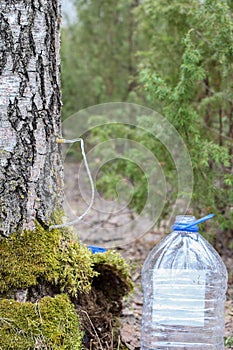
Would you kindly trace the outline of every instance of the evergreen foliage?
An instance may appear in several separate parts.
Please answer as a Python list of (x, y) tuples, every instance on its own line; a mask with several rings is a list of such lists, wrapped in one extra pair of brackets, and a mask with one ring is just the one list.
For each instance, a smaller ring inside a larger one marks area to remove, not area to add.
[(86, 107), (100, 103), (116, 101), (124, 101), (132, 99), (131, 93), (135, 84), (134, 79), (136, 69), (135, 62), (135, 53), (137, 49), (137, 43), (134, 37), (135, 22), (133, 13), (137, 4), (137, 0), (121, 0), (117, 1), (111, 0), (91, 1), (75, 0), (74, 3), (77, 9), (78, 19), (76, 23), (69, 25), (62, 30), (62, 43), (61, 52), (62, 66), (63, 110), (63, 119)]
[[(151, 103), (155, 105), (159, 99), (162, 103), (162, 112), (173, 124), (182, 136), (189, 149), (195, 175), (195, 187), (193, 197), (193, 208), (198, 213), (207, 211), (216, 212), (221, 226), (232, 240), (232, 230), (233, 214), (231, 209), (232, 201), (232, 170), (233, 166), (232, 157), (233, 120), (232, 88), (231, 80), (233, 69), (233, 23), (230, 9), (226, 1), (210, 1), (196, 2), (184, 1), (173, 4), (169, 1), (161, 2), (147, 0), (142, 5), (145, 14), (146, 10), (148, 15), (143, 21), (156, 36), (153, 41), (153, 47), (148, 52), (142, 63), (140, 77)], [(173, 40), (174, 50), (175, 55), (182, 47), (182, 52), (179, 56), (180, 61), (178, 65), (172, 56), (166, 56), (168, 66), (176, 72), (171, 81), (171, 76), (170, 72), (161, 67), (161, 61), (164, 56), (161, 46), (165, 46), (167, 37)], [(154, 17), (155, 11), (154, 5), (163, 15), (162, 20), (166, 29), (166, 39), (161, 34), (160, 41), (156, 39), (159, 34), (157, 24)], [(157, 52), (157, 60), (151, 62), (153, 52)]]
[[(218, 247), (232, 247), (233, 201), (232, 187), (233, 183), (233, 102), (232, 82), (233, 64), (233, 36), (232, 3), (226, 0), (217, 0), (191, 1), (185, 0), (175, 1), (167, 0), (121, 1), (116, 4), (108, 1), (75, 1), (80, 20), (72, 27), (64, 28), (63, 38), (63, 76), (64, 116), (79, 109), (98, 103), (112, 101), (131, 101), (151, 107), (164, 115), (178, 130), (188, 148), (191, 158), (195, 179), (193, 197), (191, 206), (196, 217), (211, 212), (216, 213), (220, 224), (217, 237)], [(155, 154), (163, 168), (169, 188), (167, 202), (163, 215), (166, 215), (176, 196), (177, 188), (176, 184), (177, 176), (175, 166), (171, 158), (162, 145), (149, 135), (138, 128), (134, 129), (128, 126), (109, 125), (92, 131), (89, 137), (90, 144), (118, 137), (134, 140), (144, 145)], [(98, 189), (108, 197), (115, 197), (115, 185), (121, 179), (127, 179), (135, 186), (130, 206), (140, 212), (147, 197), (147, 180), (135, 164), (121, 160), (116, 160), (105, 165), (97, 182)], [(72, 84), (75, 69), (70, 70), (67, 59), (76, 67), (76, 85)], [(74, 91), (78, 91), (79, 101), (75, 105), (72, 101)], [(77, 49), (67, 51), (67, 47), (70, 43)], [(71, 79), (67, 78), (66, 74), (72, 75)], [(142, 123), (147, 122), (141, 118)]]

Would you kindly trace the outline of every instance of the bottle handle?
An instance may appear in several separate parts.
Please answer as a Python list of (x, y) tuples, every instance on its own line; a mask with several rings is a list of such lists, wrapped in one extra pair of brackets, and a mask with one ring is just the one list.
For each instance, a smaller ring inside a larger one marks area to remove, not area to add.
[(189, 228), (193, 226), (197, 225), (210, 219), (216, 215), (214, 214), (210, 214), (204, 217), (194, 221), (186, 226), (185, 227), (185, 228)]

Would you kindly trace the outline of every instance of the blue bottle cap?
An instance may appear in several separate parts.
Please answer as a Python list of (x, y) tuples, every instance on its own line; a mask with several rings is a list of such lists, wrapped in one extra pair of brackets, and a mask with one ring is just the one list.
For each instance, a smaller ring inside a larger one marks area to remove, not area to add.
[(173, 226), (172, 227), (173, 231), (177, 231), (194, 232), (198, 232), (198, 224), (199, 224), (206, 221), (210, 219), (214, 216), (214, 214), (210, 214), (206, 216), (197, 220), (192, 221), (191, 223), (175, 222)]

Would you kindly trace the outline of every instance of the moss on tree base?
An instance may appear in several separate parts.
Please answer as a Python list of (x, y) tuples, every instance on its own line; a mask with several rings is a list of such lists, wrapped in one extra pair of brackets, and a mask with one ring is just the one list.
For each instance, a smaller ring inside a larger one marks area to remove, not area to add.
[(44, 297), (37, 303), (26, 302), (22, 303), (11, 299), (0, 299), (0, 322), (1, 326), (0, 331), (0, 336), (1, 342), (0, 349), (16, 350), (39, 349), (52, 349), (56, 350), (61, 349), (80, 350), (82, 346), (82, 333), (80, 330), (79, 318), (73, 305), (70, 301), (67, 295), (62, 294), (54, 297)]
[(92, 254), (86, 246), (77, 241), (72, 240), (72, 234), (64, 230), (56, 230), (48, 231), (38, 224), (35, 231), (28, 231), (13, 234), (8, 238), (0, 238), (0, 337), (1, 341), (0, 350), (17, 349), (65, 349), (69, 350), (82, 349), (82, 342), (88, 349), (91, 343), (93, 349), (106, 348), (114, 348), (114, 338), (113, 334), (118, 333), (116, 325), (116, 317), (120, 315), (122, 298), (133, 289), (128, 266), (119, 254), (112, 251), (99, 254)]

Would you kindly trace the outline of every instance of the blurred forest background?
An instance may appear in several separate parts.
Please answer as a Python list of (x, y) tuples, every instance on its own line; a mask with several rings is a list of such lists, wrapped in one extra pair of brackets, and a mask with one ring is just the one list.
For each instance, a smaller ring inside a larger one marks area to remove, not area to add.
[[(189, 151), (192, 162), (195, 179), (193, 196), (191, 206), (193, 213), (197, 217), (213, 212), (219, 217), (214, 223), (208, 223), (208, 238), (222, 254), (232, 253), (233, 247), (233, 81), (233, 23), (232, 18), (233, 2), (229, 0), (109, 0), (73, 0), (75, 14), (70, 21), (66, 17), (62, 30), (62, 45), (61, 49), (62, 71), (63, 119), (86, 107), (102, 103), (119, 101), (140, 104), (160, 112), (174, 125), (184, 140)], [(163, 213), (164, 219), (176, 196), (176, 184), (175, 166), (163, 146), (151, 135), (147, 135), (138, 129), (127, 126), (118, 127), (114, 124), (105, 129), (97, 128), (87, 135), (89, 148), (97, 141), (101, 142), (115, 137), (128, 138), (143, 144), (154, 153), (161, 163), (167, 180), (175, 190), (168, 197)], [(139, 213), (147, 196), (146, 179), (136, 165), (119, 160), (105, 165), (97, 184), (98, 189), (107, 198), (114, 195), (115, 187), (120, 178), (127, 178), (134, 186), (134, 193), (130, 206)], [(216, 221), (220, 224), (216, 232)]]

